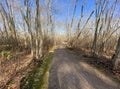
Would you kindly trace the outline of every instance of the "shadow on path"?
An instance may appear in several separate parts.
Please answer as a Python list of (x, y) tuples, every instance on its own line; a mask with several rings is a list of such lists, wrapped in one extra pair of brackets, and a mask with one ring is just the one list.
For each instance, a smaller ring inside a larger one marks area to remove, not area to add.
[(49, 85), (48, 89), (120, 89), (117, 85), (116, 83), (115, 83), (103, 74), (101, 74), (101, 73), (97, 71), (97, 72), (89, 65), (79, 60), (78, 59), (82, 58), (68, 52), (68, 50), (64, 48), (59, 48), (58, 50), (57, 48), (53, 57), (53, 60), (52, 65), (50, 70), (49, 81)]

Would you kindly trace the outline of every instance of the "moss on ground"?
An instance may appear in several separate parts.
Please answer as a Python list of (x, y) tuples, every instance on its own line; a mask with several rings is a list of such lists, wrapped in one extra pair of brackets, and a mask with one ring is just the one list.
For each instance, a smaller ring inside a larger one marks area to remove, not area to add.
[(50, 65), (52, 61), (53, 54), (53, 50), (52, 53), (50, 50), (50, 52), (46, 54), (42, 62), (43, 63), (39, 63), (38, 66), (35, 67), (28, 76), (21, 80), (21, 82), (20, 89), (47, 89), (48, 87), (48, 83), (49, 73)]

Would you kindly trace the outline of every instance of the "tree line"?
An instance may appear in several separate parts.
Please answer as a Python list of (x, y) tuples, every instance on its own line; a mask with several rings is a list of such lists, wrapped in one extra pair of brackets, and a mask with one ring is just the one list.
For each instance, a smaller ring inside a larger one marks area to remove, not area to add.
[(30, 53), (31, 53), (33, 59), (39, 59), (43, 56), (45, 52), (43, 51), (47, 50), (54, 45), (54, 17), (53, 13), (54, 13), (52, 6), (51, 7), (52, 3), (51, 0), (47, 0), (43, 1), (45, 3), (44, 7), (40, 2), (40, 0), (5, 0), (1, 2), (0, 3), (0, 17), (1, 23), (0, 21), (1, 26), (0, 31), (0, 40), (1, 50), (4, 50), (4, 49), (1, 48), (6, 48), (5, 50), (9, 50), (16, 51), (22, 50), (23, 52), (24, 50)]
[[(71, 21), (67, 22), (66, 26), (68, 41), (68, 46), (74, 48), (85, 48), (89, 50), (90, 50), (90, 52), (91, 56), (95, 57), (96, 56), (103, 56), (108, 53), (111, 57), (112, 55), (114, 56), (113, 59), (113, 62), (114, 68), (117, 68), (119, 63), (118, 62), (120, 58), (120, 48), (119, 50), (120, 44), (119, 46), (120, 42), (118, 39), (120, 38), (120, 32), (119, 34), (120, 26), (120, 15), (118, 12), (116, 15), (116, 10), (119, 5), (119, 0), (113, 0), (113, 2), (112, 2), (109, 0), (95, 0), (95, 7), (91, 10), (89, 14), (86, 18), (86, 20), (84, 19), (85, 15), (84, 11), (85, 11), (86, 4), (86, 0), (84, 0), (81, 6), (81, 10), (79, 19), (76, 24), (77, 24), (76, 27), (72, 27), (74, 26), (75, 18), (75, 14), (77, 10), (76, 8), (78, 5), (78, 1), (80, 0), (75, 0), (75, 3), (73, 7), (73, 12), (72, 16)], [(111, 51), (117, 50), (113, 54), (113, 52), (110, 55)], [(94, 19), (90, 19), (93, 17), (94, 17)], [(68, 19), (70, 19), (69, 17)]]

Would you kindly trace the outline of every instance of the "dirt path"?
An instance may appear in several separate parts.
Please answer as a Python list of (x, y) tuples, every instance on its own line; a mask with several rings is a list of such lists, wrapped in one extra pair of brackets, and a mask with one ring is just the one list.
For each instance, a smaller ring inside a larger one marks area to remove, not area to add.
[[(114, 82), (109, 78), (92, 67), (86, 63), (82, 61), (78, 60), (79, 59), (80, 59), (80, 56), (79, 58), (76, 55), (70, 53), (67, 49), (63, 48), (58, 48), (55, 52), (53, 59), (53, 60), (50, 72), (49, 83), (49, 88), (47, 89), (120, 89), (120, 87), (117, 86), (119, 85)], [(83, 58), (82, 56), (81, 59), (82, 57)]]

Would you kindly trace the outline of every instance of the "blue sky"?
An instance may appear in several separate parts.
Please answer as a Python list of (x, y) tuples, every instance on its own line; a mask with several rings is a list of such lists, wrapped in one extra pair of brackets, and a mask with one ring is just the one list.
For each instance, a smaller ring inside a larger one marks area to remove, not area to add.
[[(58, 14), (57, 15), (59, 19), (60, 17), (60, 20), (65, 21), (67, 17), (68, 9), (69, 3), (71, 4), (70, 7), (70, 18), (71, 18), (73, 14), (73, 10), (75, 2), (75, 0), (58, 0), (58, 6), (63, 7), (62, 10), (62, 12)], [(89, 1), (86, 0), (86, 2), (84, 14), (87, 15), (91, 12), (89, 11), (92, 11), (95, 5), (95, 4), (94, 0), (87, 0)], [(80, 17), (81, 7), (82, 4), (84, 0), (78, 0), (78, 3), (76, 11), (75, 18), (79, 18)], [(70, 2), (71, 2), (72, 3), (70, 3)], [(87, 16), (86, 15), (86, 17), (87, 17)]]
[[(73, 20), (72, 19), (73, 12), (75, 1), (76, 0), (58, 0), (57, 4), (58, 3), (57, 5), (59, 5), (57, 6), (62, 8), (62, 11), (60, 10), (61, 11), (56, 14), (58, 21), (59, 21), (64, 24), (66, 23), (66, 20), (68, 17), (67, 18), (68, 14), (68, 6), (70, 6), (70, 10), (69, 15), (70, 13), (69, 21)], [(86, 3), (84, 9), (84, 19), (86, 19), (94, 8), (95, 6), (95, 0), (86, 0)], [(84, 0), (78, 0), (78, 2), (75, 15), (75, 21), (74, 22), (78, 20), (80, 17), (82, 2), (83, 4)], [(64, 32), (65, 29), (63, 28), (58, 27), (60, 28), (58, 29)]]
[[(63, 8), (56, 14), (58, 21), (59, 23), (59, 21), (64, 24), (66, 23), (67, 16), (69, 3), (71, 4), (70, 7), (70, 15), (69, 20), (70, 22), (72, 18), (74, 5), (76, 0), (57, 0), (58, 2), (57, 3), (58, 7), (59, 7)], [(86, 0), (86, 2), (84, 9), (84, 20), (86, 20), (90, 14), (91, 12), (95, 7), (95, 0)], [(82, 4), (85, 0), (78, 0), (77, 8), (76, 11), (75, 15), (75, 19), (74, 23), (77, 24), (78, 19), (80, 18), (81, 8)], [(118, 3), (115, 13), (114, 17), (116, 17), (116, 14), (120, 13), (119, 10), (120, 12), (120, 3)], [(109, 1), (109, 6), (111, 6), (112, 5), (114, 0), (109, 0), (110, 2)], [(64, 34), (65, 28), (60, 28), (59, 26), (59, 30), (63, 31)], [(94, 20), (95, 18), (95, 14), (93, 14), (91, 19)], [(58, 27), (57, 28), (58, 30)]]
[[(62, 12), (58, 14), (57, 13), (58, 18), (59, 18), (64, 21), (66, 19), (68, 10), (68, 5), (71, 1), (70, 11), (70, 15), (74, 14), (73, 13), (74, 4), (76, 0), (57, 0), (58, 5), (57, 3), (58, 7), (63, 7), (62, 10)], [(85, 5), (84, 11), (85, 17), (89, 17), (88, 16), (90, 13), (95, 7), (95, 0), (86, 0), (86, 4)], [(82, 4), (85, 0), (78, 0), (77, 8), (76, 11), (75, 18), (79, 18), (80, 17), (81, 7)], [(110, 6), (112, 4), (114, 0), (109, 0), (110, 2)], [(118, 4), (117, 9), (120, 8), (120, 2), (119, 5)]]

